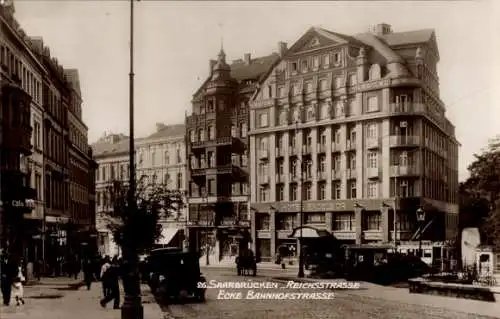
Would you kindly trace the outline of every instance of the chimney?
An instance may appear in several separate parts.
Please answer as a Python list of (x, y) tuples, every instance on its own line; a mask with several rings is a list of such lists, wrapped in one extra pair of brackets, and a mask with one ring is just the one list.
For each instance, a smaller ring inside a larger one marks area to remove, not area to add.
[(209, 74), (212, 74), (214, 66), (216, 65), (217, 61), (215, 60), (211, 60), (213, 59), (209, 60)]
[(391, 25), (385, 23), (381, 23), (376, 25), (371, 28), (372, 29), (371, 32), (379, 36), (383, 36), (392, 33), (392, 30)]
[(156, 123), (156, 131), (158, 132), (162, 130), (166, 127), (166, 125), (162, 123)]
[(288, 49), (287, 48), (287, 43), (285, 42), (278, 42), (278, 52), (281, 58), (282, 57), (286, 54), (286, 53)]
[(251, 54), (249, 53), (245, 53), (244, 56), (244, 61), (246, 65), (249, 65), (251, 62)]

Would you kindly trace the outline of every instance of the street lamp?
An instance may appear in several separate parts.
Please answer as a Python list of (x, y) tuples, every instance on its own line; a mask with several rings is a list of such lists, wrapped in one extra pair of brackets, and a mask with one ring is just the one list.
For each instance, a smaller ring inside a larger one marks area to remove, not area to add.
[[(302, 151), (302, 146), (301, 149), (301, 155), (299, 160), (300, 164), (300, 191), (299, 214), (299, 225), (300, 229), (299, 240), (299, 263), (298, 278), (304, 278), (304, 259), (302, 246), (303, 228), (303, 175), (305, 168), (304, 163), (302, 157), (303, 156)], [(296, 131), (298, 131), (298, 126), (299, 122), (296, 120)]]
[[(121, 319), (143, 319), (144, 312), (141, 300), (141, 296), (140, 281), (137, 268), (138, 255), (137, 251), (133, 245), (132, 241), (129, 237), (123, 247), (123, 254), (127, 268), (125, 272), (123, 280), (125, 296), (121, 311)], [(137, 213), (136, 210), (137, 203), (135, 199), (136, 186), (135, 171), (135, 156), (134, 133), (134, 41), (134, 2), (138, 0), (130, 0), (130, 60), (129, 83), (129, 128), (130, 132), (129, 143), (129, 181), (127, 214), (131, 215)], [(126, 225), (125, 229), (128, 233), (133, 225)]]
[[(422, 227), (425, 220), (425, 210), (424, 212), (423, 208), (419, 207), (416, 212), (416, 216), (417, 220), (419, 223), (419, 228), (421, 228)], [(422, 230), (420, 231), (419, 242), (419, 256), (421, 259), (422, 255), (422, 240), (421, 233), (422, 235)]]

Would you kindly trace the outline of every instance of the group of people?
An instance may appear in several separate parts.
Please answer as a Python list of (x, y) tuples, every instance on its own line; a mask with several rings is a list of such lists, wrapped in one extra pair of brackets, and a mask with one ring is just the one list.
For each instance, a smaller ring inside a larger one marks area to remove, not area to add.
[(10, 306), (11, 298), (14, 297), (18, 306), (24, 305), (24, 293), (23, 284), (25, 283), (26, 279), (22, 265), (23, 261), (22, 260), (16, 261), (13, 257), (8, 255), (7, 253), (3, 253), (0, 258), (0, 286), (2, 294), (3, 300), (3, 304), (6, 306)]

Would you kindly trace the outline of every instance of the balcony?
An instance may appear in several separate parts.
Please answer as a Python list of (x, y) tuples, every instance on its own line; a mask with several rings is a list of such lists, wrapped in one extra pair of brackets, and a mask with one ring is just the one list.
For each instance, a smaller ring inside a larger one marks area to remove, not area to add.
[(390, 147), (412, 147), (419, 146), (420, 144), (420, 136), (412, 135), (391, 135), (390, 138), (390, 142), (389, 140)]
[(367, 138), (366, 141), (366, 148), (368, 149), (372, 149), (379, 148), (380, 146), (380, 139), (376, 138)]
[(191, 142), (191, 148), (194, 149), (209, 147), (216, 146), (238, 146), (242, 143), (240, 139), (235, 137), (228, 136), (226, 137), (220, 137), (213, 139), (206, 139), (199, 141)]
[(426, 110), (425, 109), (424, 105), (419, 103), (403, 103), (395, 104), (397, 103), (393, 103), (391, 104), (390, 105), (390, 112), (393, 114), (405, 114), (418, 113), (422, 113)]
[(201, 176), (206, 175), (206, 169), (204, 168), (194, 168), (196, 169), (191, 169), (191, 176)]
[(322, 144), (318, 143), (317, 146), (317, 153), (325, 153), (326, 151), (326, 144)]
[(275, 175), (276, 183), (282, 183), (286, 182), (286, 178), (284, 174), (277, 174)]
[(305, 154), (311, 154), (312, 152), (312, 145), (303, 145), (302, 148), (302, 153)]
[(205, 147), (205, 143), (206, 141), (204, 140), (199, 141), (191, 142), (191, 147), (192, 149), (196, 149)]
[(325, 180), (327, 179), (327, 175), (325, 171), (318, 171), (317, 174), (317, 179), (320, 180)]
[(331, 148), (332, 146), (332, 152), (338, 152), (342, 151), (342, 147), (340, 143), (336, 142), (332, 142)]
[(338, 169), (337, 170), (333, 169), (335, 170), (332, 170), (332, 180), (341, 180), (342, 178), (342, 171)]
[(296, 156), (300, 154), (300, 148), (297, 146), (293, 147), (291, 145), (289, 149), (290, 155)]
[(266, 176), (260, 176), (258, 177), (259, 183), (260, 185), (269, 184), (270, 182), (270, 176), (268, 175), (264, 175)]
[(276, 147), (275, 151), (276, 155), (276, 157), (283, 157), (285, 154), (285, 150), (284, 148)]
[(357, 173), (355, 169), (347, 169), (346, 172), (346, 179), (356, 179), (357, 177)]
[(368, 178), (379, 178), (379, 176), (380, 172), (378, 167), (368, 167), (366, 170), (367, 179)]
[(345, 151), (350, 151), (355, 150), (356, 147), (355, 142), (348, 140), (347, 139), (346, 144)]
[(394, 165), (390, 167), (390, 169), (391, 177), (406, 176), (416, 176), (420, 175), (420, 169), (418, 166), (414, 165)]
[(269, 158), (269, 150), (258, 150), (258, 157), (260, 160), (264, 160)]

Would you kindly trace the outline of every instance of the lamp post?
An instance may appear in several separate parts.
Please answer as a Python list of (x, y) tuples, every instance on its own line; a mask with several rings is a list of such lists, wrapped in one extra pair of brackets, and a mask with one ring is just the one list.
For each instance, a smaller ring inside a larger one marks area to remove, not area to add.
[[(422, 227), (425, 220), (425, 212), (422, 207), (421, 207), (417, 209), (416, 214), (417, 221), (419, 222), (419, 227)], [(419, 258), (423, 257), (422, 256), (422, 238), (420, 234), (419, 239)]]
[[(121, 311), (121, 319), (143, 319), (144, 315), (141, 299), (141, 292), (137, 266), (138, 257), (138, 253), (131, 238), (127, 239), (123, 246), (123, 254), (125, 262), (125, 274), (123, 280), (125, 296)], [(136, 186), (135, 171), (135, 156), (134, 133), (134, 70), (133, 66), (134, 56), (134, 2), (138, 0), (130, 0), (130, 60), (129, 83), (129, 128), (130, 132), (129, 143), (129, 178), (128, 201), (127, 213), (131, 215), (136, 213), (136, 209), (137, 203), (135, 199)], [(129, 233), (133, 225), (125, 225), (125, 231)], [(129, 238), (130, 234), (124, 234)]]
[[(300, 187), (299, 210), (299, 225), (300, 229), (299, 238), (299, 263), (298, 278), (304, 278), (304, 259), (302, 246), (303, 228), (303, 179), (304, 167), (304, 163), (302, 159), (302, 148), (300, 148), (301, 152), (301, 155), (299, 160), (300, 164)], [(298, 130), (298, 121), (294, 124), (296, 124), (296, 133)]]
[(210, 263), (209, 260), (209, 247), (210, 249), (209, 240), (209, 219), (208, 200), (208, 192), (205, 190), (204, 194), (206, 206), (205, 205), (206, 211), (206, 222), (205, 241), (205, 248), (206, 260), (206, 264), (208, 267)]

